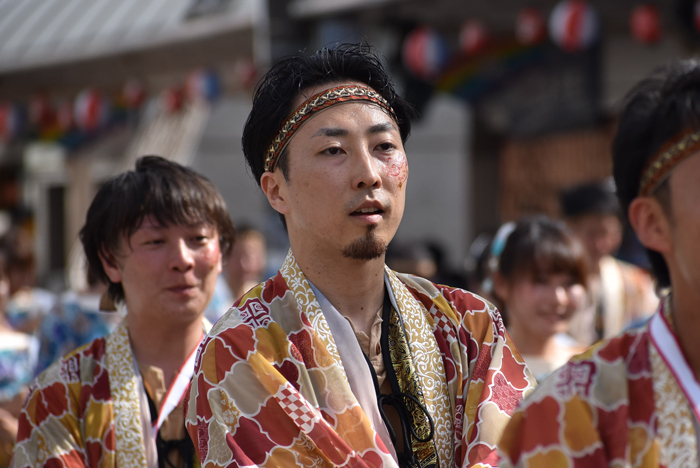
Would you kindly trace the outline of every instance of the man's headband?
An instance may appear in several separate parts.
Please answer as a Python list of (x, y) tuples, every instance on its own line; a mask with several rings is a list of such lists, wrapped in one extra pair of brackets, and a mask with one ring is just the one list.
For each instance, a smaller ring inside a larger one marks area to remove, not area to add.
[(686, 130), (663, 146), (649, 161), (643, 169), (640, 181), (639, 192), (639, 196), (650, 196), (669, 176), (672, 169), (683, 160), (690, 155), (700, 150), (700, 131)]
[(378, 105), (388, 112), (394, 120), (398, 122), (395, 112), (384, 98), (378, 93), (369, 87), (353, 85), (344, 85), (325, 90), (312, 96), (299, 106), (285, 121), (276, 136), (272, 141), (265, 156), (264, 171), (269, 172), (274, 171), (279, 156), (284, 150), (294, 134), (314, 113), (322, 111), (336, 104), (355, 101), (369, 101)]

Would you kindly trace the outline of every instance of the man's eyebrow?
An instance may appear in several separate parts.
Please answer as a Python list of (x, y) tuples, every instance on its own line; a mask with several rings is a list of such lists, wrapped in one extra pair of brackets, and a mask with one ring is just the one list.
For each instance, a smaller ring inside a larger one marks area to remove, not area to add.
[(326, 136), (330, 137), (341, 136), (347, 136), (350, 132), (346, 129), (334, 127), (323, 127), (313, 134), (312, 138), (320, 136)]
[(393, 130), (398, 132), (398, 128), (394, 124), (390, 122), (383, 122), (385, 123), (376, 124), (370, 127), (367, 132), (368, 134), (372, 134), (392, 131)]

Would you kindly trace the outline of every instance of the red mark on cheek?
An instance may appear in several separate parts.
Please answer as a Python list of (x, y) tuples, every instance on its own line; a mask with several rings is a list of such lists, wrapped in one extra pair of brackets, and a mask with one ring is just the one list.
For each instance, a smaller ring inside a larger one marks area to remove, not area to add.
[(408, 176), (408, 168), (407, 161), (405, 155), (401, 154), (392, 162), (390, 157), (388, 163), (388, 176), (393, 178), (398, 181), (399, 188), (402, 188)]

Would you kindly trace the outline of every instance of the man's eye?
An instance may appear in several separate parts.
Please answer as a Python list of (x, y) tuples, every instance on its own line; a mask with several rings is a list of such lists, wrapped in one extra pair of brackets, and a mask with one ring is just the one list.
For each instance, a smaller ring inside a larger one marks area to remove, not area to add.
[(340, 154), (342, 150), (338, 147), (331, 147), (325, 150), (324, 149), (324, 153), (333, 156)]
[(396, 148), (396, 147), (394, 144), (390, 143), (383, 143), (379, 145), (378, 144), (378, 149), (385, 152), (390, 151)]

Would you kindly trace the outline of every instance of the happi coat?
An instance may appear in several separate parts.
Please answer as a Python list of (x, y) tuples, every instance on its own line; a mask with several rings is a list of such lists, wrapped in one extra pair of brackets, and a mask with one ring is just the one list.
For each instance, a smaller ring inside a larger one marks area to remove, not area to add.
[(700, 387), (685, 359), (675, 338), (667, 300), (647, 325), (598, 344), (585, 353), (571, 359), (568, 364), (556, 371), (525, 399), (513, 415), (500, 444), (503, 467), (570, 467), (574, 468), (623, 467), (698, 467), (697, 432)]
[[(204, 467), (233, 466), (318, 466), (388, 467), (397, 465), (373, 422), (352, 391), (336, 342), (311, 286), (290, 252), (277, 275), (247, 292), (215, 326), (200, 347), (186, 415), (186, 425)], [(386, 280), (404, 337), (410, 350), (401, 359), (400, 375), (408, 391), (412, 391), (428, 410), (435, 424), (434, 445), (423, 447), (428, 451), (435, 450), (440, 466), (488, 466), (496, 460), (495, 445), (518, 401), (531, 389), (535, 382), (506, 332), (499, 315), (492, 305), (471, 293), (434, 284), (421, 278), (396, 273), (386, 268)], [(372, 380), (362, 384), (372, 389)], [(401, 353), (399, 346), (391, 352)]]
[[(154, 438), (145, 393), (132, 352), (126, 323), (122, 322), (111, 334), (94, 340), (57, 361), (34, 380), (19, 419), (19, 428), (12, 466), (16, 468), (39, 467), (143, 468), (157, 465), (154, 442), (148, 446), (143, 442), (148, 438)], [(203, 329), (208, 330), (212, 325), (205, 321)]]

